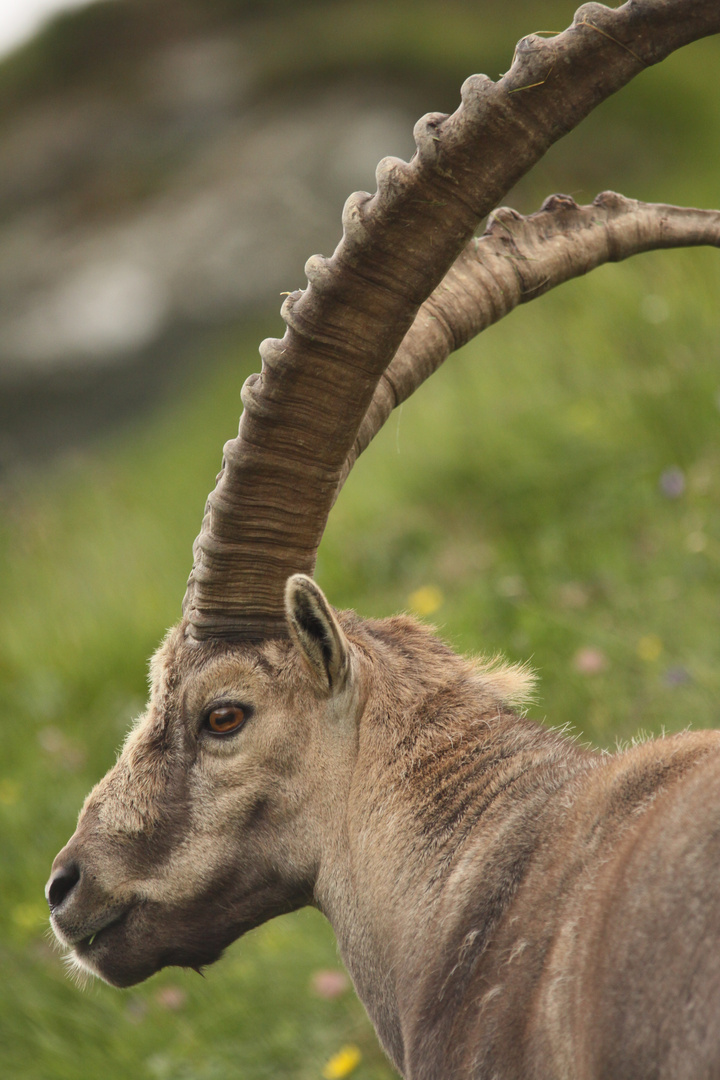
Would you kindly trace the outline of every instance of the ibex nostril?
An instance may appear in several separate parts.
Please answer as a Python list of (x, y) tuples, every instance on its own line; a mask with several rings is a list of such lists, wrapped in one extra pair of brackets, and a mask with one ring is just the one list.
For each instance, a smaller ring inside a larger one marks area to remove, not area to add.
[(46, 888), (46, 896), (50, 909), (53, 910), (61, 905), (80, 879), (80, 871), (75, 863), (71, 863), (62, 867), (53, 873)]

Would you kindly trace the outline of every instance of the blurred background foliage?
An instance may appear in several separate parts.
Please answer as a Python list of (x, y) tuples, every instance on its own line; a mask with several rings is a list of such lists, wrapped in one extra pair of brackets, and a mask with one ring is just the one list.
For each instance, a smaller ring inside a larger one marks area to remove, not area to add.
[[(465, 75), (481, 69), (495, 79), (509, 64), (515, 39), (533, 30), (561, 30), (573, 9), (557, 0), (314, 3), (309, 0), (111, 0), (59, 18), (0, 67), (0, 589), (0, 703), (4, 736), (0, 758), (0, 963), (0, 1070), (5, 1077), (80, 1080), (98, 1077), (178, 1078), (392, 1076), (359, 1005), (342, 978), (331, 931), (311, 910), (274, 922), (243, 939), (204, 979), (172, 970), (129, 992), (74, 987), (47, 941), (43, 885), (54, 855), (68, 838), (86, 791), (111, 763), (129, 722), (144, 705), (146, 658), (178, 615), (195, 537), (224, 443), (236, 430), (241, 382), (258, 366), (257, 341), (281, 330), (278, 292), (301, 285), (304, 258), (336, 244), (343, 197), (371, 185), (374, 164), (383, 153), (410, 155), (412, 122), (425, 111), (452, 110)], [(396, 414), (357, 466), (335, 509), (319, 558), (318, 578), (334, 603), (371, 615), (414, 609), (459, 649), (531, 660), (541, 679), (534, 715), (608, 748), (638, 735), (719, 722), (720, 388), (717, 251), (654, 254), (596, 272), (518, 311), (466, 349)], [(645, 73), (552, 151), (506, 201), (527, 213), (555, 190), (587, 202), (605, 187), (650, 200), (717, 206), (720, 163), (719, 41), (700, 42)]]

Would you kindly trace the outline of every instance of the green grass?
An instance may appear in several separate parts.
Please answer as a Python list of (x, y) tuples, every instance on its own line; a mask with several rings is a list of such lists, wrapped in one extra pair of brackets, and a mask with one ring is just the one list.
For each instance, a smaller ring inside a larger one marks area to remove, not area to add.
[[(516, 313), (448, 362), (447, 368), (396, 415), (359, 464), (337, 506), (321, 552), (318, 577), (335, 603), (378, 616), (408, 607), (414, 590), (431, 584), (444, 598), (433, 619), (457, 648), (531, 659), (542, 679), (535, 715), (554, 724), (571, 722), (583, 736), (608, 747), (639, 732), (717, 724), (720, 684), (716, 627), (720, 576), (720, 361), (715, 310), (720, 271), (716, 252), (662, 253), (598, 272)], [(70, 834), (84, 793), (111, 763), (128, 721), (144, 702), (145, 659), (179, 611), (192, 544), (223, 440), (235, 430), (239, 386), (255, 363), (255, 327), (218, 345), (200, 381), (191, 383), (153, 420), (100, 449), (34, 477), (10, 500), (2, 534), (2, 668), (3, 753), (0, 777), (3, 978), (0, 1028), (7, 1075), (30, 1078), (153, 1077), (314, 1077), (337, 1047), (350, 1040), (364, 1051), (357, 1078), (391, 1076), (353, 994), (327, 1003), (308, 989), (314, 970), (339, 967), (331, 932), (319, 917), (309, 911), (271, 924), (234, 946), (202, 983), (193, 973), (169, 972), (124, 994), (99, 986), (82, 993), (65, 978), (60, 960), (45, 943), (42, 888), (52, 857)], [(687, 484), (680, 498), (663, 496), (659, 478), (673, 465), (683, 470)], [(600, 650), (604, 670), (583, 675), (577, 659), (582, 649)], [(166, 987), (181, 988), (180, 1008), (167, 1007)], [(668, 313), (662, 323), (649, 322), (642, 312)]]
[[(660, 253), (602, 270), (518, 311), (467, 348), (395, 415), (356, 468), (336, 507), (319, 557), (318, 578), (334, 603), (376, 616), (411, 607), (418, 588), (432, 586), (441, 602), (430, 618), (456, 648), (531, 660), (541, 679), (535, 717), (556, 725), (570, 722), (583, 737), (608, 748), (639, 733), (719, 724), (720, 646), (717, 629), (720, 576), (720, 342), (717, 331), (720, 260), (716, 251)], [(60, 959), (47, 944), (42, 890), (53, 856), (71, 834), (83, 796), (112, 762), (129, 721), (143, 706), (147, 657), (179, 612), (195, 536), (226, 438), (236, 431), (241, 381), (258, 366), (256, 342), (278, 328), (275, 317), (227, 336), (198, 357), (197, 373), (149, 420), (4, 492), (0, 544), (0, 705), (4, 735), (0, 765), (0, 1072), (30, 1080), (289, 1078), (318, 1078), (324, 1063), (343, 1043), (357, 1043), (364, 1057), (353, 1078), (385, 1080), (393, 1076), (351, 991), (330, 1002), (311, 991), (312, 973), (339, 965), (330, 928), (309, 910), (270, 924), (233, 946), (205, 978), (173, 970), (125, 993), (99, 985), (82, 992), (66, 979)], [(604, 126), (588, 127), (542, 163), (537, 180), (519, 193), (523, 210), (537, 204), (537, 188), (575, 190), (582, 199), (609, 185), (635, 196), (717, 203), (718, 100), (709, 74), (717, 43), (700, 43), (692, 54), (652, 73), (610, 107)], [(663, 493), (662, 478), (671, 467), (682, 470), (685, 488), (676, 498)], [(577, 161), (566, 183), (557, 177)]]

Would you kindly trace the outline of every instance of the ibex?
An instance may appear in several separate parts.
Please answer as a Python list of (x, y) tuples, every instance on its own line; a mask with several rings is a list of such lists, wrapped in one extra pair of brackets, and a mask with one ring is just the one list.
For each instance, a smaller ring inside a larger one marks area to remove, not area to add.
[(354, 194), (344, 208), (344, 235), (333, 256), (307, 262), (308, 287), (286, 299), (284, 339), (263, 342), (263, 372), (246, 381), (239, 435), (225, 446), (223, 467), (207, 506), (180, 621), (151, 662), (152, 696), (113, 768), (90, 793), (72, 839), (56, 857), (47, 890), (53, 928), (78, 967), (123, 988), (171, 964), (198, 968), (213, 962), (233, 940), (270, 917), (313, 903), (331, 920), (348, 970), (388, 1054), (405, 1078), (521, 1078), (525, 1080), (720, 1077), (720, 732), (685, 732), (610, 755), (596, 752), (526, 718), (519, 709), (531, 682), (523, 668), (464, 660), (408, 616), (372, 621), (332, 609), (311, 576), (329, 510), (355, 459), (389, 415), (453, 350), (518, 304), (598, 265), (653, 248), (720, 243), (720, 212), (641, 204), (607, 192), (587, 207), (557, 195), (527, 219), (508, 209), (496, 211), (483, 237), (472, 239), (478, 224), (551, 144), (641, 70), (687, 42), (720, 30), (719, 0), (632, 0), (615, 10), (592, 2), (580, 8), (571, 27), (554, 38), (528, 37), (518, 44), (511, 69), (498, 81), (469, 77), (454, 115), (429, 114), (416, 125), (417, 152), (409, 163), (389, 158), (378, 165), (376, 195)]

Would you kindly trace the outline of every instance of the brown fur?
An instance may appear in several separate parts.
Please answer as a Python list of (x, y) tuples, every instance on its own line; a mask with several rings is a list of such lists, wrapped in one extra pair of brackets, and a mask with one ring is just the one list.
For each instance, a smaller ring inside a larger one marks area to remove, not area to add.
[[(412, 619), (365, 621), (348, 612), (336, 617), (313, 582), (297, 577), (288, 598), (292, 640), (247, 647), (190, 641), (181, 626), (171, 632), (152, 664), (152, 696), (114, 768), (87, 798), (76, 833), (54, 864), (56, 878), (74, 867), (78, 880), (62, 898), (55, 884), (52, 925), (80, 966), (118, 985), (130, 985), (169, 964), (204, 966), (251, 926), (308, 902), (320, 907), (335, 928), (343, 958), (390, 1057), (407, 1078), (484, 1077), (581, 1079), (720, 1076), (720, 887), (720, 732), (688, 734), (646, 743), (614, 756), (598, 754), (521, 716), (507, 704), (527, 694), (531, 682), (525, 671), (461, 659)], [(241, 731), (227, 739), (208, 738), (200, 722), (209, 703), (239, 700), (254, 709)]]

